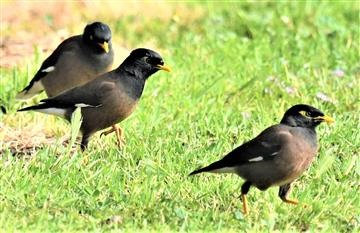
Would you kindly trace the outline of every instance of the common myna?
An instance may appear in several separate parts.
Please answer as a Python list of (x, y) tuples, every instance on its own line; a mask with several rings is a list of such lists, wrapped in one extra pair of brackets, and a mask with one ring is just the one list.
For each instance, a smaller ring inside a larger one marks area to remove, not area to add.
[(246, 197), (250, 187), (254, 186), (263, 191), (272, 186), (280, 186), (278, 195), (285, 203), (297, 204), (297, 201), (288, 199), (291, 183), (305, 171), (310, 165), (317, 152), (317, 140), (315, 128), (322, 122), (330, 123), (334, 122), (333, 118), (325, 115), (319, 110), (309, 105), (300, 104), (292, 107), (286, 111), (280, 123), (272, 126), (266, 129), (253, 139), (243, 144), (232, 151), (219, 161), (213, 163), (206, 167), (194, 171), (189, 175), (194, 175), (202, 172), (225, 173), (235, 173), (244, 179), (245, 181), (241, 188), (241, 197), (243, 204), (244, 213), (248, 214), (248, 209)]
[(82, 35), (73, 36), (63, 41), (43, 63), (27, 87), (26, 87), (15, 97), (18, 99), (26, 99), (34, 96), (45, 90), (48, 97), (52, 97), (57, 95), (64, 91), (83, 84), (110, 70), (113, 62), (114, 56), (111, 41), (111, 33), (110, 29), (106, 24), (99, 22), (95, 22), (86, 26)]
[(83, 119), (80, 129), (82, 133), (81, 147), (83, 151), (87, 147), (90, 137), (96, 132), (111, 126), (127, 118), (134, 110), (142, 94), (146, 80), (153, 74), (160, 70), (170, 71), (170, 68), (164, 65), (164, 61), (158, 53), (149, 49), (141, 48), (132, 51), (130, 54), (118, 68), (110, 72), (106, 73), (83, 85), (64, 92), (57, 96), (42, 100), (40, 104), (28, 107), (18, 110), (19, 111), (35, 110), (41, 112), (60, 116), (66, 118), (69, 122), (71, 119), (71, 115), (77, 107), (81, 107), (81, 111)]

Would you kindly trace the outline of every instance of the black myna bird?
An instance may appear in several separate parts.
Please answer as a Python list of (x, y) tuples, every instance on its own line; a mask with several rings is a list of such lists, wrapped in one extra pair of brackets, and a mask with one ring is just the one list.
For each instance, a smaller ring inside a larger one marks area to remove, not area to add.
[(49, 98), (57, 95), (64, 91), (83, 84), (110, 70), (113, 62), (114, 56), (111, 41), (111, 30), (107, 25), (100, 22), (95, 22), (86, 26), (82, 35), (73, 36), (63, 41), (43, 63), (27, 87), (26, 87), (15, 97), (18, 99), (26, 99), (38, 94), (44, 90)]
[(153, 74), (160, 70), (171, 71), (168, 67), (164, 65), (163, 60), (159, 54), (149, 49), (139, 48), (131, 52), (131, 53), (118, 68), (110, 72), (106, 73), (83, 85), (64, 92), (57, 96), (42, 100), (40, 104), (17, 110), (22, 111), (33, 110), (63, 117), (69, 121), (71, 120), (71, 115), (77, 107), (81, 107), (81, 111), (83, 119), (80, 129), (82, 133), (81, 147), (83, 150), (87, 147), (90, 137), (96, 132), (111, 126), (127, 118), (134, 110), (142, 94), (146, 80)]
[(244, 213), (248, 214), (248, 209), (246, 197), (250, 187), (254, 186), (263, 191), (272, 186), (280, 186), (279, 191), (279, 196), (285, 203), (297, 204), (297, 201), (288, 199), (291, 183), (305, 171), (310, 165), (317, 152), (317, 140), (315, 128), (322, 122), (331, 123), (335, 121), (330, 117), (325, 115), (319, 110), (309, 105), (300, 104), (292, 107), (286, 111), (280, 123), (272, 126), (266, 129), (253, 139), (243, 144), (218, 161), (213, 163), (206, 167), (194, 171), (189, 175), (194, 175), (202, 172), (225, 173), (235, 173), (244, 179), (245, 181), (241, 188), (241, 195)]

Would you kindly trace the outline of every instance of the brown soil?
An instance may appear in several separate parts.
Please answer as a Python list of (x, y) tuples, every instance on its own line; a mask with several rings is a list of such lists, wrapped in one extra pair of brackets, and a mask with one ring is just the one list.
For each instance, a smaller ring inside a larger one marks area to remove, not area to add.
[[(27, 59), (33, 59), (34, 49), (37, 48), (44, 53), (50, 54), (60, 42), (71, 35), (80, 34), (87, 23), (98, 20), (108, 22), (115, 20), (127, 15), (141, 16), (147, 18), (159, 18), (165, 21), (175, 18), (184, 20), (188, 22), (194, 20), (202, 15), (201, 8), (177, 3), (168, 3), (160, 1), (155, 2), (127, 1), (52, 1), (22, 1), (0, 0), (0, 32), (1, 36), (0, 41), (0, 67), (9, 68), (19, 65)], [(127, 56), (129, 50), (125, 48), (117, 41), (113, 41), (116, 56), (114, 65), (118, 65), (123, 58)]]

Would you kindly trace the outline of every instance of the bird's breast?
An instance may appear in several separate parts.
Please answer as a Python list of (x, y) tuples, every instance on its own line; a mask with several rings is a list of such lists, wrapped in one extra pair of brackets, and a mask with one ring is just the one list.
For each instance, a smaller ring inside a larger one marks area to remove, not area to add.
[(106, 106), (104, 106), (106, 110), (110, 114), (107, 114), (107, 121), (113, 124), (117, 123), (125, 119), (131, 115), (134, 111), (136, 108), (139, 99), (135, 99), (130, 96), (125, 90), (119, 90), (119, 91), (116, 95), (109, 98), (110, 99), (106, 101)]
[(285, 150), (281, 152), (282, 156), (278, 158), (277, 162), (276, 162), (279, 169), (283, 175), (281, 179), (276, 182), (276, 185), (281, 185), (286, 184), (291, 182), (297, 178), (307, 169), (308, 169), (312, 162), (317, 150), (311, 146), (306, 146), (305, 147), (303, 143), (299, 143), (299, 144), (295, 146), (291, 146), (291, 148), (285, 148)]

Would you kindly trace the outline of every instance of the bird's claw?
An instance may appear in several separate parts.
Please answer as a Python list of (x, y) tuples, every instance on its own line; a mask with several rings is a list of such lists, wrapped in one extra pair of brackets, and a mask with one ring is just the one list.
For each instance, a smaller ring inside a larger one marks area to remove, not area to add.
[(107, 136), (109, 134), (107, 132), (103, 132), (100, 134), (100, 138), (103, 136)]
[(296, 200), (285, 199), (283, 200), (285, 203), (294, 204), (292, 205), (297, 205), (299, 203), (298, 200)]
[(101, 133), (99, 137), (106, 136), (111, 133), (115, 132), (116, 134), (117, 140), (117, 144), (120, 148), (124, 147), (125, 143), (125, 139), (123, 135), (123, 131), (120, 127), (116, 127), (114, 124), (111, 129), (108, 130)]

